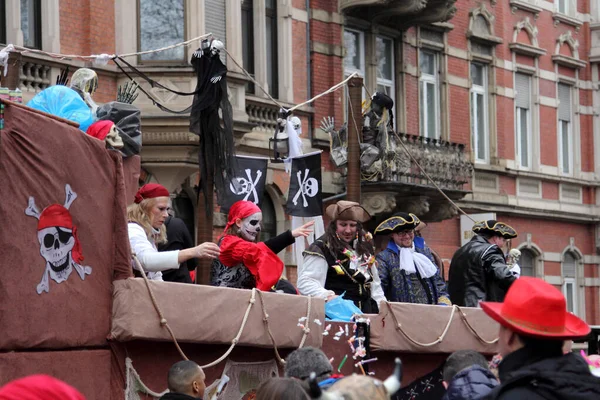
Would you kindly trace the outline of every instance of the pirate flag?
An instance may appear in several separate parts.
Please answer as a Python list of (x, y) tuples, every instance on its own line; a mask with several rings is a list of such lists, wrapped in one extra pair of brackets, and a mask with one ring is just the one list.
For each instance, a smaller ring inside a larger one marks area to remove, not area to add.
[(399, 390), (392, 398), (394, 400), (436, 400), (441, 399), (446, 391), (442, 383), (442, 365), (428, 374), (416, 379), (409, 385)]
[(322, 215), (322, 189), (321, 166), (321, 151), (299, 156), (292, 159), (292, 170), (290, 178), (290, 182), (287, 205), (287, 214), (300, 217), (310, 217)]
[(221, 206), (221, 212), (228, 212), (229, 208), (236, 202), (240, 200), (247, 200), (259, 205), (263, 195), (266, 183), (266, 175), (268, 159), (264, 158), (254, 157), (236, 156), (236, 165), (233, 176), (231, 180), (223, 192), (219, 202)]

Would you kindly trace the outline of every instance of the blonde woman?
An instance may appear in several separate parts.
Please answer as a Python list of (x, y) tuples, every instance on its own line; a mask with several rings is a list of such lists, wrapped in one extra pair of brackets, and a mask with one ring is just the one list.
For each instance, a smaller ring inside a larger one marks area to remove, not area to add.
[[(207, 242), (191, 248), (181, 250), (158, 252), (156, 245), (167, 241), (165, 221), (168, 216), (169, 202), (169, 191), (160, 184), (146, 184), (138, 190), (135, 196), (134, 203), (127, 207), (128, 231), (131, 249), (136, 255), (149, 279), (162, 281), (162, 275), (161, 271), (178, 268), (179, 264), (193, 258), (201, 258), (212, 259), (218, 256), (220, 252), (219, 248), (216, 244)], [(134, 262), (134, 270), (139, 270)]]

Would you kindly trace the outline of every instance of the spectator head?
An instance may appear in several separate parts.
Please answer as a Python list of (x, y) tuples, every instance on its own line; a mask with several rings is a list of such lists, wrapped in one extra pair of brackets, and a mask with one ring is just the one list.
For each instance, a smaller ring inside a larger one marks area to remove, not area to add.
[(256, 392), (256, 400), (278, 400), (282, 399), (291, 400), (309, 400), (307, 393), (298, 380), (291, 378), (277, 378), (272, 378), (260, 384)]
[(0, 388), (0, 399), (5, 400), (85, 400), (84, 396), (74, 388), (64, 382), (50, 376), (44, 375), (34, 375), (15, 380)]
[(451, 354), (446, 361), (443, 368), (443, 384), (446, 389), (454, 377), (461, 371), (468, 368), (476, 365), (488, 370), (488, 363), (484, 357), (484, 356), (477, 352), (472, 350), (460, 350)]
[(333, 370), (332, 366), (325, 354), (319, 349), (311, 347), (304, 347), (294, 351), (287, 356), (285, 368), (285, 376), (301, 380), (307, 380), (312, 372), (316, 373), (318, 383), (329, 378)]
[(193, 361), (186, 360), (180, 361), (172, 365), (168, 373), (168, 387), (171, 392), (188, 395), (197, 398), (202, 398), (206, 387), (205, 384), (205, 374), (199, 365)]

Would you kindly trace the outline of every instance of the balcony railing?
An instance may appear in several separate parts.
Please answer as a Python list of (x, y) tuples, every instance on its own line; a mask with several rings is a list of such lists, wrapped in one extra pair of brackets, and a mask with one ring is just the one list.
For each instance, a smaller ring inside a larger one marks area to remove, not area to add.
[[(363, 180), (371, 182), (395, 182), (416, 185), (433, 186), (427, 175), (442, 189), (457, 190), (463, 190), (463, 186), (469, 182), (473, 168), (464, 145), (441, 140), (400, 133), (393, 140), (385, 160), (382, 161), (381, 173), (363, 175)], [(412, 156), (411, 159), (403, 148), (406, 147)]]

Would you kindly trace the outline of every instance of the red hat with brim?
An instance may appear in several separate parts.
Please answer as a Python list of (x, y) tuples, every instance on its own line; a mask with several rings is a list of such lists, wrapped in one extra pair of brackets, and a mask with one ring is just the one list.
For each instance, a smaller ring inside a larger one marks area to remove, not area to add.
[(503, 326), (519, 334), (527, 336), (551, 339), (572, 339), (586, 336), (592, 331), (586, 322), (567, 311), (565, 298), (559, 290), (550, 284), (538, 278), (526, 277), (521, 277), (512, 284), (506, 295), (503, 303), (491, 302), (480, 302), (481, 307), (485, 313)]

